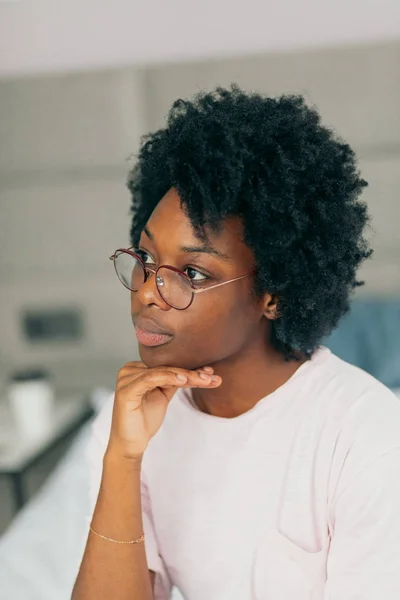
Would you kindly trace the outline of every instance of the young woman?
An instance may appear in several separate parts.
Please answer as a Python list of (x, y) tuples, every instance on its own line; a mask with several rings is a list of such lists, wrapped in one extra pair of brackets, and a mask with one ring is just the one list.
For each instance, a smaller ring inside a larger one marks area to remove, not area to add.
[(373, 377), (339, 359), (320, 343), (349, 308), (349, 298), (357, 285), (356, 270), (371, 253), (363, 234), (369, 217), (359, 196), (366, 183), (359, 175), (352, 149), (321, 124), (319, 114), (299, 96), (265, 97), (233, 88), (197, 95), (192, 102), (177, 100), (171, 109), (166, 127), (145, 138), (128, 184), (133, 197), (132, 248), (119, 248), (111, 257), (120, 281), (130, 290), (131, 312), (142, 361), (125, 364), (119, 372), (114, 396), (96, 419), (88, 452), (92, 468), (92, 513), (87, 544), (73, 594), (74, 600), (168, 599), (174, 585), (186, 600), (388, 600), (400, 599), (400, 404), (393, 394)]

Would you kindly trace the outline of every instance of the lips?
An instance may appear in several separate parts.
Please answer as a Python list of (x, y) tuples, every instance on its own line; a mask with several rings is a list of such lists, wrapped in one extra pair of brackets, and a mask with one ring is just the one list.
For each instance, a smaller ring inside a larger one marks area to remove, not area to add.
[(152, 347), (163, 345), (172, 340), (173, 335), (167, 332), (163, 331), (161, 327), (155, 322), (149, 319), (141, 319), (139, 318), (134, 320), (134, 324), (137, 337), (139, 344)]

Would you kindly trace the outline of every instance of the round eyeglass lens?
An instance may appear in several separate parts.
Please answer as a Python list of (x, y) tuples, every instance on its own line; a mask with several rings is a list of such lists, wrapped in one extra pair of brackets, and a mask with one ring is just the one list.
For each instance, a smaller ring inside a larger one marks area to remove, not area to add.
[(125, 287), (133, 291), (137, 291), (144, 282), (146, 276), (142, 264), (134, 257), (129, 253), (120, 251), (116, 255), (114, 262), (115, 269), (118, 277)]
[(189, 280), (183, 275), (167, 267), (162, 267), (158, 270), (156, 284), (161, 297), (172, 307), (181, 310), (186, 308), (191, 304), (193, 292)]

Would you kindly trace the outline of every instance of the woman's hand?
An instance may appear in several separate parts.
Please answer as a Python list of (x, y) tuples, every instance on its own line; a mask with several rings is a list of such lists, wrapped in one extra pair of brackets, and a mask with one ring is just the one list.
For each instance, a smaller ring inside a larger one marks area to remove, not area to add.
[(141, 459), (151, 438), (155, 435), (164, 420), (168, 404), (178, 388), (198, 387), (205, 388), (215, 388), (221, 384), (221, 378), (213, 375), (213, 370), (210, 366), (195, 371), (166, 366), (152, 368), (148, 368), (141, 362), (129, 362), (119, 370), (115, 393), (111, 429), (107, 452), (117, 453), (121, 456), (132, 459)]

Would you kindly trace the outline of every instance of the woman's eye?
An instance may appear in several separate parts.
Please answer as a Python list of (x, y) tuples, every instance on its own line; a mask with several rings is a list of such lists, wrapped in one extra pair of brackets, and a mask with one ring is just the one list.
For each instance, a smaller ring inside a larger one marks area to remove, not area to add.
[(206, 275), (193, 268), (189, 267), (188, 267), (183, 271), (186, 272), (191, 281), (197, 283), (206, 281), (211, 278)]
[(144, 264), (155, 264), (154, 259), (146, 252), (142, 250), (137, 250), (136, 253), (141, 259)]

